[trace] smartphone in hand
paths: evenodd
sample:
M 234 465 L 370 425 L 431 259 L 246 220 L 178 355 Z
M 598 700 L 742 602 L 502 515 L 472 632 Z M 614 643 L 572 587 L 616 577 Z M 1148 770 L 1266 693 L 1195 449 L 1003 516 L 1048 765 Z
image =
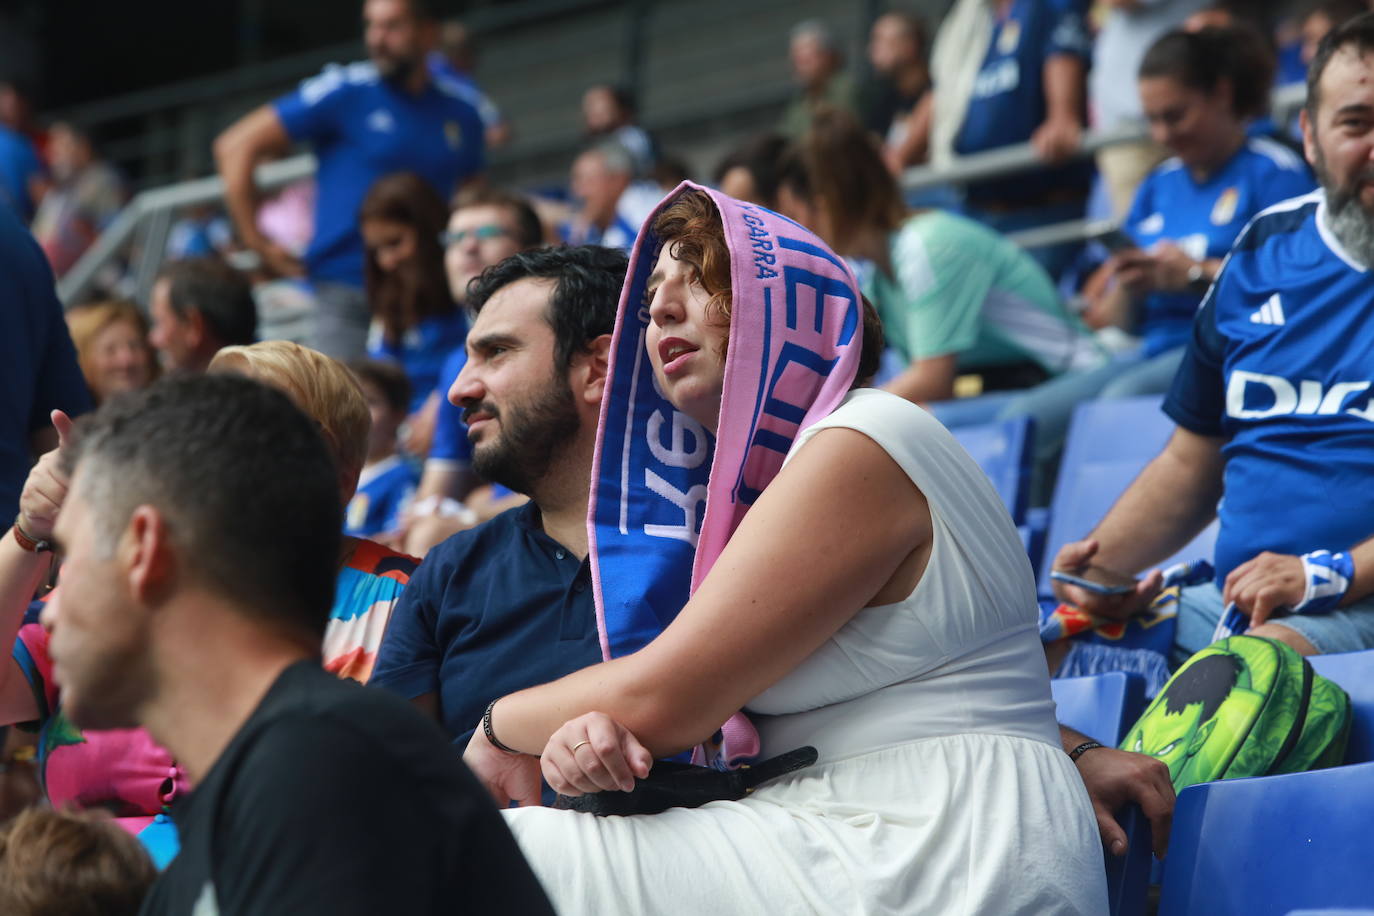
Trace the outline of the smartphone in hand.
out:
M 1094 240 L 1106 247 L 1113 255 L 1129 250 L 1138 250 L 1140 246 L 1136 241 L 1119 228 L 1113 228 L 1094 236 Z
M 1050 575 L 1053 580 L 1077 586 L 1095 594 L 1107 596 L 1132 594 L 1135 590 L 1138 582 L 1135 578 L 1101 567 L 1091 565 L 1073 570 L 1052 570 Z

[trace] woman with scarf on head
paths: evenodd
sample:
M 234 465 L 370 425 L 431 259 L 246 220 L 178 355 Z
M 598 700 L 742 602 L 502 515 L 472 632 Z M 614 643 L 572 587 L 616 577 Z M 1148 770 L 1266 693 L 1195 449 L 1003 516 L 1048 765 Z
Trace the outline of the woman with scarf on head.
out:
M 639 237 L 620 305 L 594 464 L 589 527 L 603 663 L 492 703 L 464 758 L 500 803 L 537 804 L 540 772 L 562 795 L 634 800 L 685 750 L 720 771 L 763 757 L 714 802 L 624 817 L 525 806 L 507 811 L 508 822 L 560 913 L 759 912 L 1096 913 L 1106 909 L 1102 856 L 1088 796 L 1057 739 L 1030 569 L 1016 533 L 988 480 L 945 430 L 919 407 L 894 395 L 861 387 L 876 364 L 882 336 L 847 267 L 810 232 L 770 212 L 685 183 L 662 204 Z M 739 787 L 782 771 L 746 795 Z

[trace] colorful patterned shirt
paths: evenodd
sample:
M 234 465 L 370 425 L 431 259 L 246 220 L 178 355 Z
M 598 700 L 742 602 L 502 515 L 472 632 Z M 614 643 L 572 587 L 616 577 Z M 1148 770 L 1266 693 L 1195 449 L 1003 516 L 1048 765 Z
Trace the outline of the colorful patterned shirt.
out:
M 420 560 L 392 550 L 372 541 L 357 539 L 354 551 L 339 575 L 334 605 L 331 610 L 323 646 L 324 667 L 337 675 L 364 683 L 368 682 L 390 615 Z

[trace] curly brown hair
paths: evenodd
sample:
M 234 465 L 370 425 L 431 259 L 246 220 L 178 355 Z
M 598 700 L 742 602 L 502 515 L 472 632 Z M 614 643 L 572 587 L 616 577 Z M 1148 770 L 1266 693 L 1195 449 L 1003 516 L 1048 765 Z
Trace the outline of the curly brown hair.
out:
M 709 297 L 706 307 L 708 320 L 729 327 L 732 311 L 731 266 L 722 219 L 710 196 L 701 191 L 688 190 L 680 195 L 657 216 L 652 227 L 653 232 L 672 257 L 688 265 Z M 863 326 L 862 350 L 854 387 L 865 386 L 877 371 L 885 343 L 881 320 L 871 303 L 861 295 Z M 728 337 L 721 343 L 723 359 Z
M 688 265 L 709 297 L 705 310 L 713 323 L 728 327 L 731 316 L 732 298 L 730 257 L 725 241 L 723 222 L 713 200 L 704 192 L 689 190 L 680 195 L 654 219 L 653 232 L 672 257 Z

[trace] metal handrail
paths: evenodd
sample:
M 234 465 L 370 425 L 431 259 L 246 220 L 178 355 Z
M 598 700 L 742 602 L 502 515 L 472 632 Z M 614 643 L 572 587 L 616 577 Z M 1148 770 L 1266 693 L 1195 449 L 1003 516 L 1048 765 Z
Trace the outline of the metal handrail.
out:
M 947 167 L 919 166 L 905 170 L 900 183 L 905 189 L 913 191 L 949 184 L 963 184 L 1042 168 L 1044 163 L 1031 144 L 1027 142 L 954 158 Z M 1149 136 L 1144 123 L 1126 123 L 1112 129 L 1086 133 L 1071 160 L 1086 158 L 1105 147 L 1144 140 Z M 1271 97 L 1271 107 L 1276 123 L 1285 123 L 1305 103 L 1305 85 L 1298 84 L 1278 88 Z
M 216 175 L 140 192 L 125 207 L 77 262 L 57 283 L 57 294 L 64 304 L 70 306 L 83 296 L 101 270 L 117 256 L 149 217 L 201 204 L 222 200 L 224 196 L 223 180 Z M 270 192 L 300 179 L 312 176 L 316 169 L 315 157 L 310 153 L 259 165 L 255 171 L 255 182 L 261 191 Z M 143 243 L 145 250 L 165 251 L 167 238 L 164 230 L 160 240 L 146 236 Z
M 223 200 L 223 183 L 219 177 L 211 176 L 142 192 L 137 195 L 58 283 L 58 295 L 68 306 L 79 300 L 103 268 L 132 240 L 136 232 L 155 216 L 191 206 Z M 947 168 L 915 167 L 904 172 L 901 183 L 905 189 L 913 190 L 1007 176 L 1040 169 L 1045 165 L 1029 142 L 956 158 Z M 270 191 L 314 174 L 316 164 L 312 155 L 302 155 L 258 166 L 254 177 L 261 191 Z M 1078 220 L 1029 230 L 1012 238 L 1026 248 L 1085 238 L 1102 229 L 1102 224 Z M 1073 158 L 1084 158 L 1105 147 L 1142 140 L 1148 136 L 1144 124 L 1128 124 L 1111 130 L 1087 132 Z M 1278 123 L 1285 123 L 1303 103 L 1306 88 L 1298 84 L 1276 90 L 1271 105 Z M 164 252 L 171 220 L 161 217 L 143 239 L 145 250 Z M 145 295 L 150 276 L 140 276 L 140 293 Z

